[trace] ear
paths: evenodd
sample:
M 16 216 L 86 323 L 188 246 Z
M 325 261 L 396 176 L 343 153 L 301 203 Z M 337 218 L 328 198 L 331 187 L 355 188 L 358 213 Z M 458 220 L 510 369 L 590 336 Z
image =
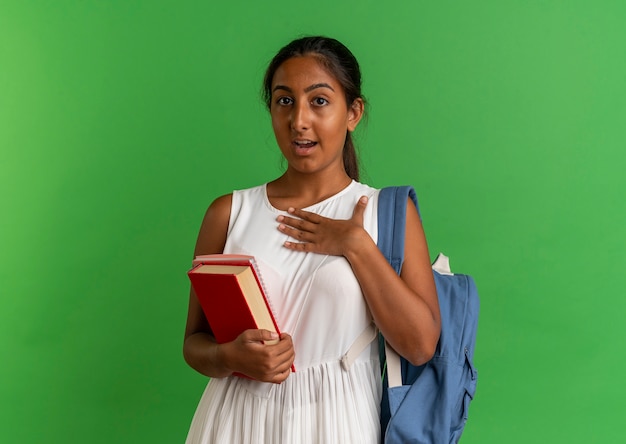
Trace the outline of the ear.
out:
M 364 113 L 364 101 L 360 98 L 356 98 L 352 103 L 348 111 L 348 131 L 353 132 L 356 128 Z

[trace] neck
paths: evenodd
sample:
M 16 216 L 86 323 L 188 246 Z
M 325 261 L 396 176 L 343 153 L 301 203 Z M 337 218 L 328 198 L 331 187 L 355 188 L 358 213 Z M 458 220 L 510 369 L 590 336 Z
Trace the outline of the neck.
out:
M 274 206 L 281 209 L 285 209 L 289 207 L 304 208 L 326 199 L 336 194 L 348 186 L 353 180 L 342 170 L 341 174 L 336 173 L 323 175 L 315 174 L 310 175 L 298 173 L 288 169 L 281 177 L 268 184 L 268 197 Z

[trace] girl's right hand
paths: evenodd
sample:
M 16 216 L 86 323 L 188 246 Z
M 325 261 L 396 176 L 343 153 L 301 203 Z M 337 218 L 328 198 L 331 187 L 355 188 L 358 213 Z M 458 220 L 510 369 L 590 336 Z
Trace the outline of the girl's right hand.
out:
M 255 329 L 245 331 L 233 341 L 222 345 L 220 350 L 223 361 L 232 371 L 241 373 L 259 381 L 279 384 L 289 376 L 295 357 L 295 353 L 291 336 L 285 333 L 281 333 L 278 344 L 268 344 L 264 341 L 276 340 L 276 334 L 267 330 Z

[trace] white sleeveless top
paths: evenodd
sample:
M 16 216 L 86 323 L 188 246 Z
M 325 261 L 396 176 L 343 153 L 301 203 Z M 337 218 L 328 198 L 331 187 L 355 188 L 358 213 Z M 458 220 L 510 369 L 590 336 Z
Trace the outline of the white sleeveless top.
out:
M 262 444 L 281 443 L 297 444 L 318 443 L 376 443 L 380 442 L 379 408 L 381 388 L 377 341 L 372 342 L 358 357 L 349 369 L 341 368 L 340 359 L 372 319 L 358 283 L 345 257 L 291 251 L 282 245 L 288 238 L 278 230 L 277 216 L 285 213 L 273 207 L 267 198 L 266 185 L 233 193 L 227 240 L 224 252 L 255 255 L 279 328 L 293 337 L 296 370 L 281 384 L 264 383 L 234 376 L 210 379 L 193 418 L 186 443 L 258 443 Z M 359 198 L 365 194 L 369 199 L 364 216 L 364 228 L 377 241 L 377 206 L 378 190 L 354 181 L 350 185 L 332 197 L 305 209 L 329 218 L 349 219 Z

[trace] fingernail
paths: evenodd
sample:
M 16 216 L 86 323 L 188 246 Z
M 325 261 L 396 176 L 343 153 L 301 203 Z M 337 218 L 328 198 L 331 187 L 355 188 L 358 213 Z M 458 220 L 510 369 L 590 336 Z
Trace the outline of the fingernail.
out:
M 280 222 L 284 220 L 284 216 L 280 215 L 277 217 L 277 221 L 278 221 Z
M 361 203 L 366 204 L 368 201 L 368 197 L 366 196 L 362 196 L 360 199 L 360 201 Z
M 295 208 L 291 207 L 289 207 L 287 211 L 289 212 L 287 213 L 293 213 L 295 210 Z

